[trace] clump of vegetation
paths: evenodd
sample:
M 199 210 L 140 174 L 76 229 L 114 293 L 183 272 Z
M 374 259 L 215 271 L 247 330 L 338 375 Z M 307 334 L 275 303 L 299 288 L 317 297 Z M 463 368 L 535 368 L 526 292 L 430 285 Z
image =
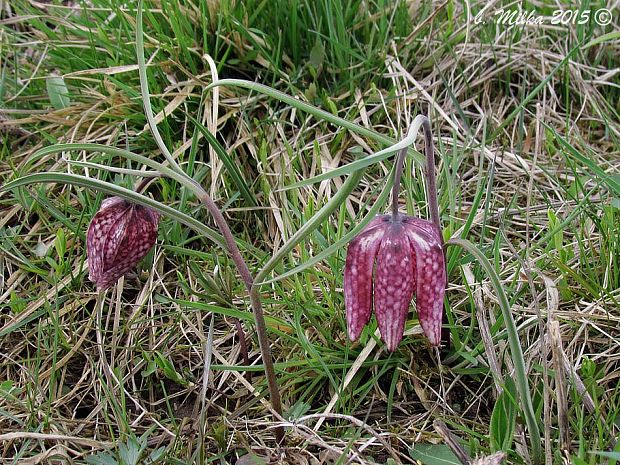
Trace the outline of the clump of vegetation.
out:
M 137 7 L 110 1 L 33 3 L 19 0 L 1 7 L 0 127 L 3 136 L 0 157 L 0 437 L 3 459 L 84 463 L 234 463 L 251 458 L 268 463 L 284 455 L 289 462 L 457 463 L 497 452 L 509 463 L 560 463 L 565 456 L 578 465 L 618 460 L 618 366 L 620 259 L 619 97 L 617 20 L 602 26 L 592 18 L 584 24 L 499 25 L 486 5 L 337 2 L 147 2 L 144 6 L 144 34 L 138 34 Z M 347 337 L 343 280 L 347 244 L 386 206 L 393 183 L 394 151 L 384 150 L 404 138 L 413 115 L 426 114 L 433 122 L 438 162 L 439 209 L 445 238 L 454 238 L 445 256 L 448 287 L 444 304 L 451 347 L 443 352 L 431 350 L 411 309 L 402 341 L 392 354 L 381 342 L 373 320 L 352 344 Z M 86 229 L 106 195 L 117 195 L 161 213 L 158 242 L 140 264 L 101 296 L 86 278 Z M 400 208 L 413 216 L 428 217 L 422 156 L 411 147 L 403 173 Z M 263 333 L 267 336 L 282 400 L 281 416 L 269 393 Z M 147 196 L 132 190 L 137 177 L 152 177 Z M 556 8 L 572 9 L 572 5 L 536 6 L 536 14 L 551 16 Z M 264 333 L 255 325 L 256 301 L 264 307 Z M 203 205 L 210 198 L 231 232 Z M 230 237 L 252 276 L 244 277 Z M 276 436 L 284 432 L 287 443 L 279 451 Z M 585 5 L 594 12 L 605 5 Z

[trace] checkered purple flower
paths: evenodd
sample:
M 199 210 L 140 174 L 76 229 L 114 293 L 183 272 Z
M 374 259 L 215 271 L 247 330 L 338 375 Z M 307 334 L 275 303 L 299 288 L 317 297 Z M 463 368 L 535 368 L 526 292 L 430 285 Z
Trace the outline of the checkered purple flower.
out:
M 349 337 L 353 341 L 358 339 L 364 327 L 370 319 L 373 307 L 382 338 L 390 351 L 394 351 L 402 339 L 411 300 L 415 296 L 419 321 L 431 345 L 438 347 L 442 342 L 443 303 L 447 280 L 436 188 L 433 143 L 430 122 L 425 116 L 419 115 L 412 122 L 407 139 L 412 142 L 419 128 L 423 127 L 425 140 L 427 195 L 432 222 L 400 214 L 398 198 L 402 172 L 408 147 L 401 142 L 397 160 L 392 191 L 392 214 L 375 217 L 362 232 L 352 240 L 348 248 L 344 274 L 344 288 L 346 315 Z M 445 343 L 450 343 L 447 335 Z
M 87 234 L 87 253 L 89 265 L 89 279 L 96 284 L 98 291 L 105 290 L 113 285 L 145 256 L 155 243 L 157 235 L 157 229 L 160 215 L 154 210 L 150 208 L 131 203 L 119 197 L 111 197 L 103 201 L 100 209 L 93 218 L 89 226 Z
M 373 304 L 381 336 L 390 351 L 394 351 L 402 339 L 411 300 L 416 295 L 416 306 L 421 326 L 432 345 L 440 345 L 444 295 L 446 284 L 445 264 L 441 238 L 432 222 L 400 214 L 395 220 L 392 215 L 381 215 L 371 221 L 368 227 L 349 244 L 344 275 L 345 304 L 349 338 L 354 341 L 358 339 L 364 327 L 370 319 Z

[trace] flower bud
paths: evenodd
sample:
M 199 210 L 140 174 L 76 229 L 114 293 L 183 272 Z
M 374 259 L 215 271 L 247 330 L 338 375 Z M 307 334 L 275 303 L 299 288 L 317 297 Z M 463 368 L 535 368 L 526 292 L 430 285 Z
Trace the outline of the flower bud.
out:
M 104 200 L 99 211 L 94 216 L 89 226 L 87 234 L 87 252 L 89 267 L 89 279 L 96 284 L 98 292 L 104 290 L 112 286 L 126 273 L 131 269 L 146 255 L 156 242 L 159 213 L 150 208 L 134 204 L 119 197 L 112 197 Z

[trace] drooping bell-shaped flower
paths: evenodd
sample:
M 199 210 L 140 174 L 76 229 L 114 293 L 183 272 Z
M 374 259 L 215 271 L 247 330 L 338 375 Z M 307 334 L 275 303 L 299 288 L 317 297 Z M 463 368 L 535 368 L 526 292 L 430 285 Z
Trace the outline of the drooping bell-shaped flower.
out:
M 394 351 L 402 339 L 411 300 L 415 295 L 418 317 L 423 330 L 432 345 L 441 345 L 441 333 L 444 295 L 447 283 L 443 242 L 440 229 L 436 194 L 432 140 L 428 119 L 419 116 L 413 121 L 424 128 L 426 144 L 427 170 L 427 192 L 433 222 L 400 214 L 398 210 L 398 192 L 403 164 L 407 149 L 403 148 L 398 157 L 393 190 L 392 214 L 376 216 L 362 232 L 352 240 L 348 248 L 344 274 L 344 285 L 346 316 L 349 336 L 352 341 L 357 340 L 370 318 L 373 306 L 382 338 L 390 351 Z
M 441 239 L 434 225 L 426 220 L 400 215 L 396 220 L 390 215 L 381 215 L 374 219 L 365 230 L 350 243 L 347 254 L 344 279 L 345 303 L 349 337 L 354 341 L 358 339 L 364 327 L 369 321 L 374 298 L 374 309 L 381 335 L 390 351 L 394 351 L 402 339 L 411 300 L 416 295 L 416 306 L 420 323 L 431 344 L 439 345 L 441 341 L 441 330 L 443 311 L 443 301 L 446 284 L 445 265 Z
M 132 203 L 120 197 L 112 197 L 104 200 L 100 209 L 92 219 L 87 232 L 87 252 L 89 267 L 89 279 L 95 283 L 99 291 L 109 288 L 140 261 L 149 251 L 155 243 L 157 235 L 157 229 L 160 215 L 153 209 Z

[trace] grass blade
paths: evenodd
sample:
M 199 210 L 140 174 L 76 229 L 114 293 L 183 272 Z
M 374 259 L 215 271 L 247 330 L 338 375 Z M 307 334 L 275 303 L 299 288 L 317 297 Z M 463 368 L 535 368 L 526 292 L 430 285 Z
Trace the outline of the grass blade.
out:
M 497 129 L 493 132 L 489 138 L 489 141 L 493 141 L 498 136 L 502 130 L 508 126 L 512 121 L 525 107 L 548 83 L 558 70 L 560 70 L 568 61 L 581 47 L 582 43 L 580 42 L 572 49 L 565 56 L 556 66 L 522 101 L 503 121 Z
M 379 212 L 385 203 L 391 191 L 392 181 L 386 184 L 374 203 L 362 220 L 356 226 L 334 243 L 325 249 L 320 253 L 301 264 L 271 279 L 260 282 L 257 281 L 257 285 L 267 284 L 279 281 L 301 272 L 311 267 L 320 262 L 344 246 L 365 228 L 365 227 Z
M 196 119 L 190 115 L 186 114 L 187 117 L 192 121 L 207 140 L 223 163 L 229 174 L 242 195 L 251 206 L 257 206 L 258 204 L 256 199 L 250 190 L 242 174 L 235 163 L 213 134 L 202 124 Z
M 383 135 L 378 132 L 359 125 L 321 109 L 267 86 L 255 82 L 238 79 L 223 79 L 215 82 L 206 87 L 205 92 L 217 86 L 228 86 L 239 87 L 255 91 L 276 99 L 291 106 L 292 107 L 310 114 L 321 120 L 326 121 L 360 135 L 365 136 L 383 145 L 391 146 L 400 142 L 388 136 Z M 411 147 L 408 153 L 414 157 L 415 161 L 421 164 L 425 161 L 423 155 Z M 357 165 L 355 169 L 358 169 L 369 165 Z M 396 147 L 394 151 L 399 150 Z M 374 160 L 368 164 L 374 163 Z
M 614 191 L 616 195 L 620 195 L 620 180 L 613 175 L 609 175 L 602 169 L 591 159 L 583 155 L 564 138 L 551 127 L 543 122 L 542 124 L 551 131 L 554 137 L 567 151 L 560 151 L 566 156 L 567 154 L 574 158 L 586 166 L 612 190 Z
M 333 197 L 307 222 L 300 228 L 296 232 L 270 259 L 259 272 L 256 277 L 258 284 L 271 271 L 272 271 L 283 258 L 287 254 L 298 244 L 311 234 L 314 230 L 320 226 L 335 209 L 343 203 L 362 178 L 363 170 L 360 170 L 350 175 L 349 177 Z
M 212 229 L 188 215 L 157 201 L 128 189 L 121 187 L 111 183 L 78 175 L 53 172 L 39 173 L 24 176 L 10 182 L 0 187 L 0 192 L 6 191 L 25 185 L 41 183 L 59 183 L 80 186 L 97 190 L 112 195 L 119 196 L 134 203 L 152 208 L 164 215 L 182 223 L 208 238 L 222 247 L 225 248 L 223 237 Z
M 472 243 L 465 239 L 453 238 L 448 241 L 446 245 L 453 245 L 461 247 L 475 257 L 487 273 L 495 290 L 506 327 L 511 356 L 515 371 L 516 385 L 530 437 L 530 441 L 533 457 L 533 463 L 539 463 L 542 456 L 541 447 L 541 437 L 531 397 L 523 353 L 516 326 L 508 299 L 504 291 L 499 278 L 493 266 L 482 252 Z

